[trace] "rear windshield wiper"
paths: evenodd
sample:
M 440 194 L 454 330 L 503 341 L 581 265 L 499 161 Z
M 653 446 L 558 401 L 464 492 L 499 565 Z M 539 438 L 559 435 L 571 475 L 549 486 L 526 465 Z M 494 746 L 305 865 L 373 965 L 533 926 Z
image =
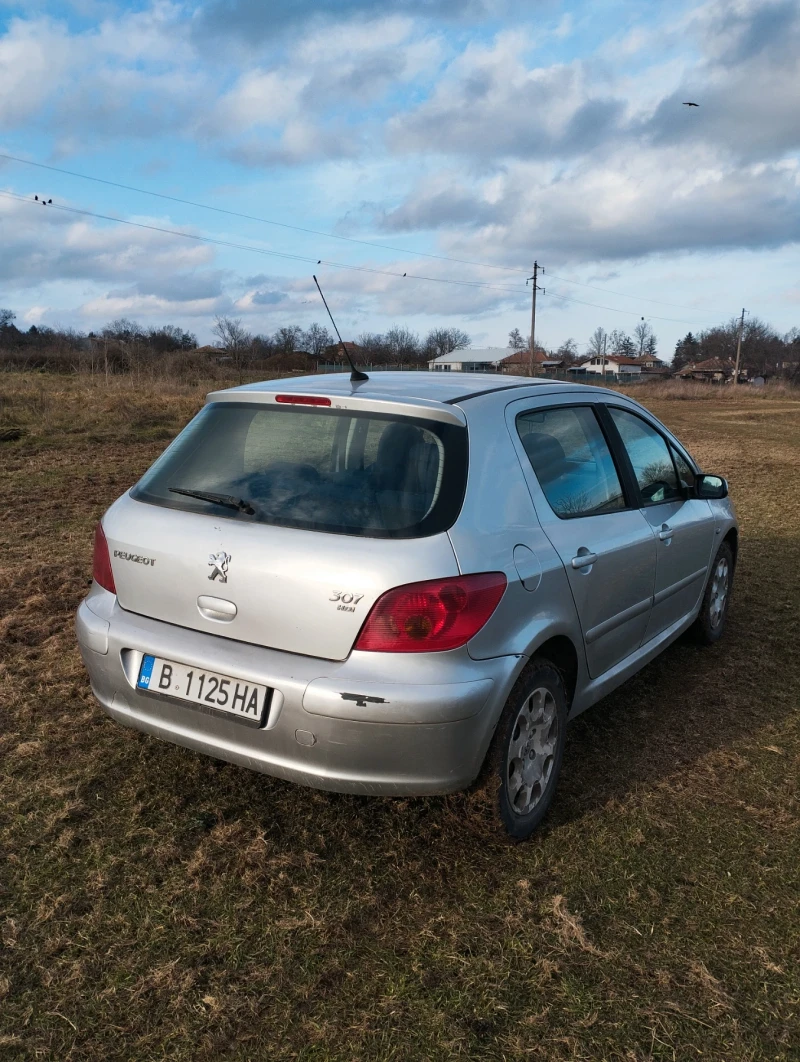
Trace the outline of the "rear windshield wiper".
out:
M 170 492 L 195 498 L 233 509 L 251 515 L 256 515 L 256 511 L 251 504 L 243 499 L 228 495 L 189 489 L 168 487 Z

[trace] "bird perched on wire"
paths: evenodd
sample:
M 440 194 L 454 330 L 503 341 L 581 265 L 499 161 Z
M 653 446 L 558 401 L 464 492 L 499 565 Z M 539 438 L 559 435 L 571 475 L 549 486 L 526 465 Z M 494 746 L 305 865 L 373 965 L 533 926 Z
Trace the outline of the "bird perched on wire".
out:
M 683 105 L 689 107 L 699 107 L 699 104 L 695 102 L 685 101 L 684 100 Z

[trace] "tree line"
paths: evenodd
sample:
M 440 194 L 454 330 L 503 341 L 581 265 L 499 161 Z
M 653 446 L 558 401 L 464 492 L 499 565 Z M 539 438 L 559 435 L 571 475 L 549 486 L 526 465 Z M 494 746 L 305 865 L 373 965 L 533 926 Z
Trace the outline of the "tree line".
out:
M 800 330 L 796 326 L 782 335 L 761 319 L 753 316 L 745 318 L 742 336 L 740 365 L 749 371 L 750 376 L 778 376 L 800 382 Z M 723 362 L 735 362 L 740 323 L 740 318 L 734 317 L 727 322 L 695 334 L 689 332 L 677 342 L 672 361 L 673 371 L 679 371 L 688 365 L 716 358 Z
M 184 369 L 209 363 L 209 359 L 232 365 L 240 374 L 249 369 L 276 371 L 313 370 L 320 363 L 341 363 L 346 359 L 338 341 L 325 326 L 313 323 L 305 329 L 295 325 L 282 326 L 270 334 L 252 334 L 238 317 L 216 316 L 212 328 L 214 347 L 199 347 L 196 335 L 172 324 L 148 327 L 126 318 L 115 319 L 96 332 L 31 325 L 26 331 L 17 327 L 13 311 L 0 308 L 0 364 L 7 368 L 49 369 L 55 371 L 132 372 L 145 368 Z M 471 345 L 471 337 L 461 329 L 441 327 L 431 329 L 424 337 L 403 326 L 393 326 L 384 333 L 364 332 L 347 345 L 349 354 L 359 363 L 387 366 L 426 368 L 428 360 Z
M 742 334 L 741 367 L 748 370 L 750 375 L 775 376 L 800 381 L 800 329 L 796 327 L 782 334 L 759 317 L 746 317 Z M 677 341 L 669 366 L 673 372 L 678 372 L 689 365 L 714 359 L 724 363 L 735 362 L 740 322 L 737 316 L 728 321 L 696 333 L 689 332 Z M 648 321 L 641 320 L 631 334 L 617 328 L 609 332 L 600 326 L 594 330 L 585 346 L 584 357 L 658 357 L 658 339 Z M 537 342 L 536 350 L 569 366 L 577 363 L 582 359 L 575 339 L 569 338 L 557 347 L 546 348 Z M 524 337 L 516 327 L 509 333 L 508 346 L 511 350 L 530 350 L 530 337 Z
M 17 326 L 14 311 L 0 308 L 0 367 L 114 373 L 147 370 L 165 373 L 205 372 L 210 364 L 227 363 L 241 375 L 246 371 L 314 371 L 320 363 L 344 364 L 344 354 L 328 328 L 315 322 L 305 329 L 295 325 L 282 326 L 269 334 L 252 334 L 238 317 L 218 316 L 213 325 L 214 347 L 199 348 L 196 335 L 173 324 L 146 327 L 125 317 L 114 320 L 96 332 L 31 325 L 26 331 Z M 396 325 L 382 333 L 363 332 L 347 347 L 355 363 L 402 368 L 426 368 L 429 360 L 471 346 L 471 337 L 459 328 L 436 327 L 423 336 L 404 326 Z M 742 337 L 741 365 L 753 375 L 778 376 L 800 381 L 800 328 L 781 334 L 761 318 L 746 317 Z M 670 366 L 675 373 L 687 365 L 715 358 L 728 363 L 735 359 L 740 319 L 733 319 L 697 333 L 689 332 L 676 343 Z M 641 320 L 631 334 L 619 329 L 596 328 L 584 346 L 584 356 L 658 356 L 658 341 L 648 321 Z M 572 366 L 580 360 L 579 344 L 571 337 L 549 350 L 537 342 L 536 351 Z M 508 346 L 511 351 L 529 350 L 529 339 L 516 327 L 509 333 Z

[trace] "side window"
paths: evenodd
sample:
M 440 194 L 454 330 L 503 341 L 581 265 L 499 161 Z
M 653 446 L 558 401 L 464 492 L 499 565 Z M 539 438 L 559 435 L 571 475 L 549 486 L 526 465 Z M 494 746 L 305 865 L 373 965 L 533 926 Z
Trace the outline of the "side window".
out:
M 625 500 L 614 462 L 595 414 L 590 407 L 559 407 L 523 413 L 517 417 L 516 424 L 520 439 L 547 500 L 556 515 L 562 518 L 601 514 L 625 508 Z
M 638 485 L 642 504 L 647 505 L 682 499 L 683 495 L 675 470 L 668 445 L 660 433 L 638 416 L 615 407 L 608 408 L 629 456 Z
M 686 491 L 693 492 L 695 484 L 695 473 L 684 458 L 674 447 L 670 446 L 670 450 L 673 456 L 679 479 L 681 485 Z

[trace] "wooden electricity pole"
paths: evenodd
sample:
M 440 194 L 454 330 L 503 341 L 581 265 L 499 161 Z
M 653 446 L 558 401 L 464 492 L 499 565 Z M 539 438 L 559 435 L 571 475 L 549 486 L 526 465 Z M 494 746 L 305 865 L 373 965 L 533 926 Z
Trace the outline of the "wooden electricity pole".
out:
M 738 334 L 736 355 L 734 376 L 733 381 L 734 385 L 738 385 L 739 381 L 739 374 L 744 319 L 746 311 L 743 307 L 741 314 Z
M 528 279 L 532 281 L 532 299 L 531 322 L 530 345 L 529 372 L 530 376 L 535 375 L 535 363 L 534 359 L 535 343 L 536 295 L 537 297 L 538 285 L 537 280 L 539 271 L 538 262 L 534 261 L 533 277 Z M 540 270 L 544 274 L 544 267 Z

